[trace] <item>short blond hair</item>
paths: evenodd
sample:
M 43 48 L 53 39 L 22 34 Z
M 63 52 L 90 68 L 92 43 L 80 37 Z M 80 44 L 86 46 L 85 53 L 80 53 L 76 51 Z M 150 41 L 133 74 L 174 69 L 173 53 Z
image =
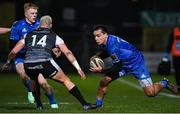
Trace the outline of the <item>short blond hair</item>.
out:
M 24 6 L 24 12 L 25 12 L 31 8 L 39 10 L 37 9 L 39 8 L 36 4 L 32 3 L 25 3 Z
M 52 20 L 51 16 L 47 15 L 43 16 L 40 18 L 40 25 L 45 24 L 49 27 L 52 25 Z

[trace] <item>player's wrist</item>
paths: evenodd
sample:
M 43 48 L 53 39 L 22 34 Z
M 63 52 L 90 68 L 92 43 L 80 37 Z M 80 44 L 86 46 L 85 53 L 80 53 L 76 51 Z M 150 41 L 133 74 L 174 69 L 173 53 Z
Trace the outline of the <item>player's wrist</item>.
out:
M 8 60 L 7 59 L 6 64 L 10 64 L 11 62 L 11 60 Z
M 72 63 L 73 65 L 78 71 L 82 69 L 81 68 L 78 63 L 77 60 L 74 60 Z

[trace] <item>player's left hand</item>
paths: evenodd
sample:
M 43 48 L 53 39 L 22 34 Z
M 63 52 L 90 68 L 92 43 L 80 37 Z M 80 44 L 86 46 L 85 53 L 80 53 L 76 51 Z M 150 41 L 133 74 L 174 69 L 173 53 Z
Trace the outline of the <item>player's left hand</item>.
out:
M 97 67 L 90 67 L 90 69 L 89 70 L 95 73 L 101 72 L 102 70 L 102 68 L 100 64 L 98 63 L 97 62 Z
M 80 77 L 82 80 L 86 79 L 86 75 L 85 74 L 82 70 L 78 70 L 78 72 L 80 76 Z
M 1 70 L 3 71 L 8 70 L 10 70 L 11 63 L 6 63 L 2 66 Z

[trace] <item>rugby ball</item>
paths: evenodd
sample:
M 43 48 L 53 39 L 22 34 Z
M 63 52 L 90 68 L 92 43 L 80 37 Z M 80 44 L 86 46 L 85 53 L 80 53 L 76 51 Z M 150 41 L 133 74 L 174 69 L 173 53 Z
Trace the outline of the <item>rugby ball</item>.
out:
M 90 60 L 90 67 L 93 68 L 97 67 L 98 66 L 98 62 L 99 64 L 103 69 L 104 67 L 104 63 L 102 59 L 98 57 L 92 57 Z

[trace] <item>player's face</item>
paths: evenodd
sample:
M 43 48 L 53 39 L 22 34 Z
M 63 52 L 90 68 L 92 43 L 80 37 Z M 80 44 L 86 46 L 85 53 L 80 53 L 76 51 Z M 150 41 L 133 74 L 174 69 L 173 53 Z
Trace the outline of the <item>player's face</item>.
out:
M 104 44 L 105 45 L 106 44 L 107 36 L 108 36 L 107 33 L 102 32 L 102 30 L 100 29 L 96 30 L 93 32 L 93 33 L 95 40 L 98 45 Z
M 25 17 L 27 22 L 31 24 L 34 23 L 37 17 L 37 13 L 38 13 L 37 9 L 32 8 L 28 9 L 25 13 Z

